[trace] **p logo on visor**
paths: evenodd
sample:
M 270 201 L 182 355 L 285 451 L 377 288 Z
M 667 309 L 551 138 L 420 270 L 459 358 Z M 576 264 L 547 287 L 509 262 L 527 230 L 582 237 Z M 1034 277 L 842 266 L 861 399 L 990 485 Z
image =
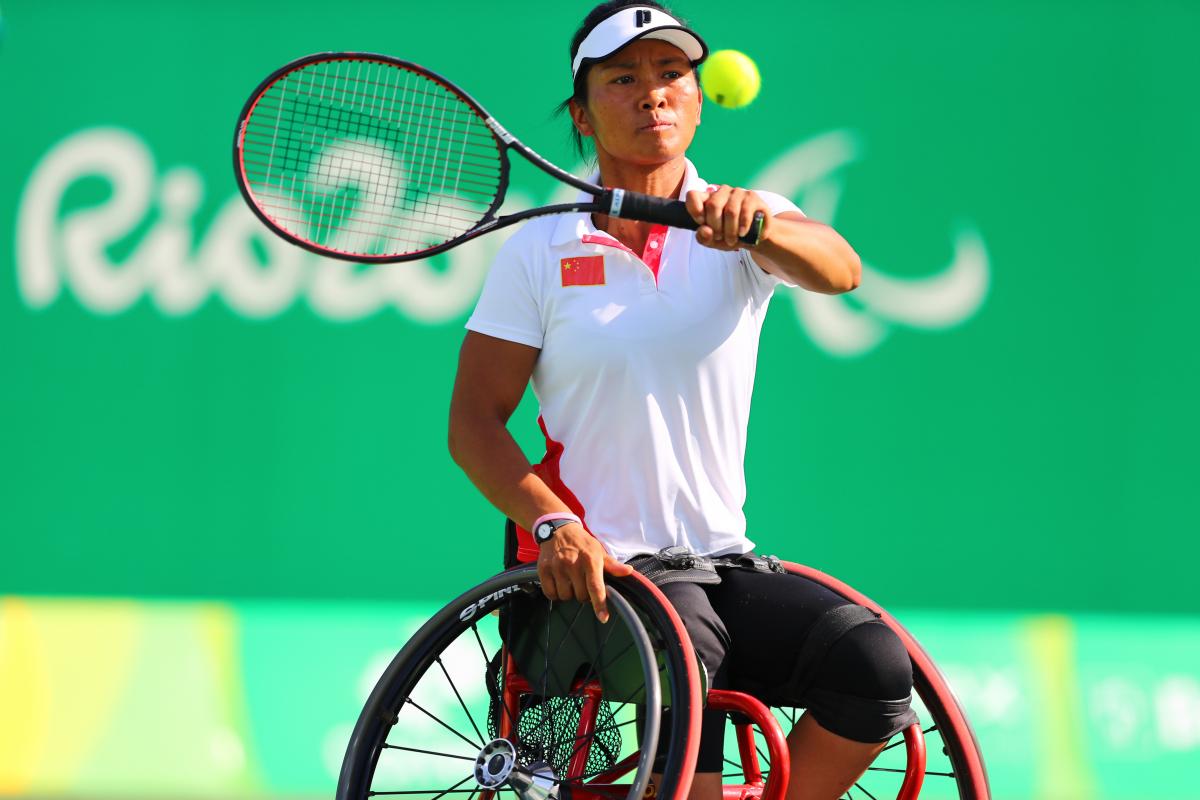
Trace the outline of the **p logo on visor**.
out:
M 707 57 L 707 47 L 700 37 L 668 13 L 644 7 L 624 7 L 595 25 L 572 54 L 572 76 L 578 77 L 582 64 L 601 61 L 610 57 L 631 42 L 645 38 L 662 40 L 679 48 L 693 64 L 699 64 Z

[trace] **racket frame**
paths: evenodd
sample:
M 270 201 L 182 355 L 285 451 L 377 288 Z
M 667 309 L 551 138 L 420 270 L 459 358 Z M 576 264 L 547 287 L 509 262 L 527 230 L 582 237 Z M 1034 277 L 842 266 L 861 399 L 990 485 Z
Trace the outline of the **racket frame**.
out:
M 268 75 L 254 90 L 244 104 L 235 128 L 233 154 L 234 173 L 239 190 L 252 211 L 268 228 L 288 241 L 316 254 L 361 263 L 393 263 L 420 259 L 438 254 L 482 235 L 534 217 L 560 213 L 597 213 L 636 219 L 695 230 L 698 226 L 687 212 L 682 201 L 657 197 L 620 189 L 606 189 L 579 178 L 548 161 L 511 134 L 468 93 L 446 78 L 418 64 L 383 54 L 354 51 L 330 51 L 311 54 L 291 61 Z M 250 187 L 242 155 L 247 124 L 257 105 L 273 85 L 292 73 L 314 63 L 336 61 L 375 61 L 398 67 L 428 78 L 458 97 L 484 122 L 496 142 L 500 170 L 496 195 L 480 222 L 470 229 L 447 241 L 429 248 L 408 253 L 376 255 L 353 253 L 325 247 L 293 234 L 271 219 L 259 206 Z M 593 202 L 580 201 L 548 205 L 496 217 L 509 189 L 510 166 L 509 151 L 515 151 L 526 160 L 551 176 L 596 198 Z M 753 245 L 761 234 L 763 223 L 760 211 L 750 232 L 743 240 Z

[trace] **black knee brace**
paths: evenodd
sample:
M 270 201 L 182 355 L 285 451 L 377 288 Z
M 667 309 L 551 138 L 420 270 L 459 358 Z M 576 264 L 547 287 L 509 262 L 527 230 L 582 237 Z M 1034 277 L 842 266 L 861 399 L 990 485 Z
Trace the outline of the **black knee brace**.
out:
M 806 694 L 809 710 L 823 727 L 846 738 L 864 742 L 884 741 L 917 720 L 910 706 L 910 696 L 913 683 L 911 662 L 905 647 L 898 635 L 879 620 L 854 626 L 832 644 L 821 664 L 815 670 Z

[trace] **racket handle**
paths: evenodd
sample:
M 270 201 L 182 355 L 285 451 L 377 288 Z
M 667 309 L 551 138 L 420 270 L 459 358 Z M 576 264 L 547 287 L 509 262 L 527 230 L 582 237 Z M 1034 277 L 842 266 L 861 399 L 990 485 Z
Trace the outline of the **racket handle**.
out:
M 657 223 L 695 231 L 699 226 L 689 213 L 684 202 L 625 190 L 615 189 L 605 193 L 611 195 L 610 216 Z M 748 234 L 739 240 L 753 247 L 760 242 L 765 219 L 763 214 L 760 210 L 755 216 Z

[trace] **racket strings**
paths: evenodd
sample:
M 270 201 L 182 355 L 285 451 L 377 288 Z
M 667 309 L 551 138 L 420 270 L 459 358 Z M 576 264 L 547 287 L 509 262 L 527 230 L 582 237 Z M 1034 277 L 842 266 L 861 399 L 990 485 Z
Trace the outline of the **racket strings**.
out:
M 324 248 L 355 255 L 384 256 L 415 253 L 445 244 L 467 232 L 484 220 L 502 187 L 502 154 L 486 122 L 460 96 L 426 75 L 386 62 L 344 58 L 308 63 L 279 78 L 263 92 L 246 121 L 242 144 L 242 162 L 248 188 L 260 210 L 287 233 Z
M 368 188 L 374 190 L 374 199 L 382 202 L 384 206 L 395 203 L 394 193 L 388 190 L 399 182 L 400 176 L 390 160 L 380 161 L 376 147 L 369 148 L 366 161 L 358 156 L 358 148 L 352 147 L 340 153 L 332 170 L 335 178 L 342 178 L 347 170 L 353 171 L 355 167 L 386 165 L 382 171 L 373 170 L 367 174 L 372 178 L 381 178 L 382 181 L 368 181 Z M 427 151 L 419 160 L 414 158 L 408 176 L 410 181 L 421 190 L 429 194 L 434 193 L 434 187 L 425 174 L 429 161 Z M 424 123 L 427 127 L 432 119 L 432 115 L 408 114 L 402 121 L 406 128 L 401 130 L 406 140 L 419 133 L 418 126 Z M 368 106 L 362 99 L 366 92 L 348 92 L 346 96 L 351 98 L 350 111 L 367 111 L 377 114 L 382 113 L 377 103 Z M 376 118 L 370 118 L 364 133 L 377 138 L 386 134 Z M 378 212 L 372 213 L 369 206 L 365 206 L 362 215 L 364 221 L 378 223 L 381 216 Z M 414 230 L 427 235 L 436 235 L 444 231 L 432 230 L 428 224 L 412 225 Z M 345 129 L 348 116 L 344 111 L 338 113 L 337 126 Z M 366 84 L 380 86 L 379 81 L 362 81 Z M 462 218 L 455 217 L 438 222 L 454 222 Z M 414 203 L 406 203 L 407 210 L 414 211 Z M 429 219 L 418 219 L 418 223 L 428 223 Z M 444 206 L 446 201 L 439 199 L 440 204 Z M 357 96 L 357 110 L 353 100 Z M 317 174 L 323 171 L 318 167 Z M 397 225 L 390 225 L 394 230 Z
M 462 194 L 467 195 L 473 194 L 490 202 L 500 173 L 488 173 L 465 169 L 459 170 L 460 179 L 458 183 Z M 347 147 L 345 154 L 338 160 L 337 169 L 344 173 L 353 168 L 369 168 L 377 166 L 377 162 L 374 158 L 363 157 L 351 147 Z M 244 149 L 243 161 L 248 165 L 260 166 L 265 169 L 271 166 L 272 152 L 249 147 Z M 443 174 L 433 172 L 426 168 L 416 168 L 407 172 L 408 178 L 427 187 L 444 178 Z M 393 180 L 399 176 L 392 170 L 387 169 L 382 175 Z M 322 175 L 333 174 L 326 168 Z M 315 169 L 319 171 L 324 168 L 321 163 Z M 266 158 L 252 158 L 251 155 Z

